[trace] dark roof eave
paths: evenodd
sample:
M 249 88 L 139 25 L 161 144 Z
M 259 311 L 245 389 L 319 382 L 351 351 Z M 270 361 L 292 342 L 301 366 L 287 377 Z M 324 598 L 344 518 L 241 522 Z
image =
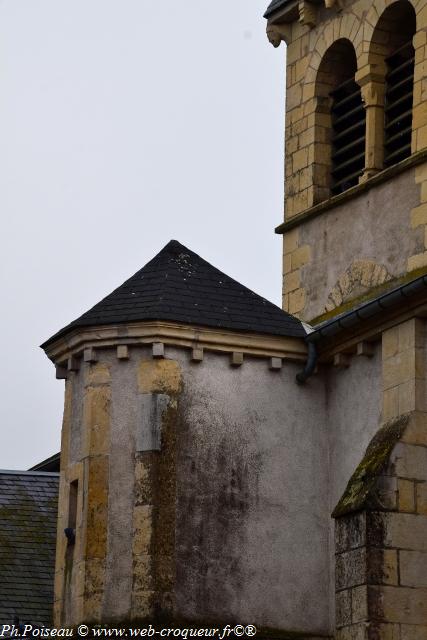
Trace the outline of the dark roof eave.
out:
M 263 16 L 263 17 L 267 19 L 271 17 L 275 12 L 281 9 L 287 4 L 291 1 L 289 0 L 273 0 L 267 8 Z

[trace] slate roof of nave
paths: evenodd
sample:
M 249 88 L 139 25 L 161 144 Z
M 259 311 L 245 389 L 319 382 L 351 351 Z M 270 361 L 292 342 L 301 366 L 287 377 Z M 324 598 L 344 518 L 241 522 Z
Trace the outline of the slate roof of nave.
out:
M 0 624 L 12 624 L 17 616 L 21 624 L 48 625 L 52 622 L 53 590 L 59 477 L 58 473 L 43 473 L 31 471 L 0 471 Z

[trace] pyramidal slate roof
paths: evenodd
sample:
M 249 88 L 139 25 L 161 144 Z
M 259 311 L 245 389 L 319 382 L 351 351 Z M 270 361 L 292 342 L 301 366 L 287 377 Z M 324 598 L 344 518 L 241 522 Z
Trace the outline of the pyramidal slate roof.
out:
M 171 240 L 150 262 L 92 308 L 53 336 L 43 344 L 42 348 L 76 328 L 141 321 L 169 321 L 186 324 L 285 336 L 305 337 L 306 333 L 300 321 L 223 273 L 196 254 L 175 240 Z
M 0 624 L 12 624 L 17 617 L 21 624 L 48 625 L 52 623 L 53 592 L 59 473 L 43 473 L 32 471 L 0 471 Z

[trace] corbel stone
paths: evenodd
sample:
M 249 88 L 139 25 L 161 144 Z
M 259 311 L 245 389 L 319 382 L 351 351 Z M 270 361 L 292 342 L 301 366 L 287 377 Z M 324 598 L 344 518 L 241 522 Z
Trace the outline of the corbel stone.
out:
M 314 4 L 308 0 L 300 0 L 298 7 L 299 13 L 299 22 L 312 28 L 317 25 L 317 12 L 316 8 Z
M 164 358 L 165 354 L 164 347 L 164 343 L 163 343 L 157 342 L 159 343 L 153 343 L 152 348 L 152 354 L 153 358 Z
M 55 364 L 56 378 L 57 379 L 67 379 L 67 377 L 68 371 L 66 366 L 64 366 L 57 364 L 56 366 Z
M 243 353 L 241 352 L 233 352 L 231 356 L 231 362 L 230 362 L 232 366 L 241 366 L 243 363 Z
M 94 363 L 97 362 L 97 358 L 96 351 L 94 348 L 86 348 L 84 349 L 83 358 L 84 362 L 90 363 Z
M 270 370 L 276 370 L 274 371 L 281 370 L 282 366 L 282 358 L 276 357 L 271 357 L 270 360 L 270 364 L 269 366 Z
M 116 354 L 118 359 L 121 360 L 125 360 L 129 359 L 129 350 L 127 345 L 118 345 L 117 348 Z
M 283 40 L 287 45 L 289 43 L 291 36 L 291 26 L 288 24 L 282 24 L 274 25 L 270 22 L 267 22 L 266 32 L 269 41 L 275 48 L 279 47 Z
M 364 341 L 357 344 L 357 355 L 359 356 L 372 357 L 374 354 L 374 349 L 373 345 L 374 344 Z
M 72 371 L 77 372 L 80 368 L 80 359 L 79 359 L 74 356 L 70 356 L 68 359 L 67 363 L 67 367 L 68 371 Z
M 192 349 L 191 360 L 194 362 L 199 362 L 203 361 L 204 356 L 203 349 L 204 348 L 194 348 Z
M 350 356 L 347 354 L 343 353 L 339 353 L 334 355 L 333 365 L 338 368 L 348 368 L 350 365 Z

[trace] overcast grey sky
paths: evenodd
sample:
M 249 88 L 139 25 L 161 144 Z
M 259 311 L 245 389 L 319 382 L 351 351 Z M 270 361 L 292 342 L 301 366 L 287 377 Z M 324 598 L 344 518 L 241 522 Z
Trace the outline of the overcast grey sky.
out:
M 1 274 L 1 379 L 0 468 L 27 468 L 59 450 L 64 382 L 55 380 L 54 369 L 38 345 L 105 296 L 154 256 L 173 237 L 236 279 L 280 305 L 281 269 L 281 238 L 272 231 L 282 218 L 284 89 L 284 47 L 274 50 L 265 37 L 264 0 L 0 0 L 0 212 L 2 225 Z

